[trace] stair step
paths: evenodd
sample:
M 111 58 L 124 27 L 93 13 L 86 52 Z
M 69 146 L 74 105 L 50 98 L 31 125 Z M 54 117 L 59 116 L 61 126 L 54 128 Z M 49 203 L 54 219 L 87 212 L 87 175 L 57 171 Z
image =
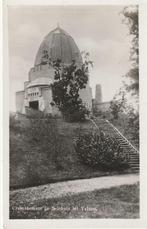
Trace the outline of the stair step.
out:
M 130 164 L 138 164 L 139 165 L 140 164 L 139 161 L 130 161 Z
M 139 163 L 137 162 L 130 162 L 131 165 L 139 165 Z
M 134 158 L 130 157 L 130 160 L 135 161 L 140 161 L 140 159 L 138 158 Z
M 130 152 L 130 156 L 133 157 L 139 157 L 139 154 L 134 153 Z
M 139 167 L 135 166 L 131 166 L 131 168 L 135 169 L 139 169 Z
M 130 160 L 133 161 L 140 161 L 139 158 L 131 158 L 130 156 Z
M 131 165 L 131 168 L 139 168 L 139 166 L 135 165 Z
M 135 171 L 133 170 L 138 171 L 139 171 L 139 167 L 131 167 L 131 170 Z
M 131 163 L 130 161 L 130 165 L 136 165 L 134 166 L 138 165 L 139 167 L 139 163 L 132 163 L 134 162 Z
M 95 122 L 99 129 L 103 131 L 107 137 L 107 135 L 114 137 L 119 141 L 121 147 L 123 148 L 124 152 L 128 152 L 130 156 L 130 164 L 129 162 L 132 171 L 135 172 L 139 172 L 139 166 L 140 162 L 139 153 L 133 147 L 130 142 L 125 139 L 125 137 L 121 136 L 121 134 L 112 126 L 106 121 L 102 119 L 94 119 Z
M 130 159 L 130 162 L 135 163 L 139 163 L 139 160 L 134 159 L 136 160 L 134 160 Z
M 131 158 L 130 156 L 130 160 L 133 161 L 139 161 L 137 162 L 141 161 L 137 158 Z
M 139 154 L 137 154 L 134 152 L 135 153 L 131 152 L 130 151 L 130 156 L 133 157 L 139 157 Z

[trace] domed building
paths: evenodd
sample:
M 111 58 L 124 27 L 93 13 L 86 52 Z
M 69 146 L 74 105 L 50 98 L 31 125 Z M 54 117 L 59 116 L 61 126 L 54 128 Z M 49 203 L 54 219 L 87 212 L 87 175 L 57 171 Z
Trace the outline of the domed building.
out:
M 73 60 L 75 61 L 77 66 L 81 66 L 82 62 L 82 57 L 78 47 L 72 37 L 66 32 L 58 27 L 52 31 L 45 37 L 40 46 L 36 56 L 34 65 L 29 72 L 28 81 L 24 82 L 24 90 L 16 92 L 16 111 L 20 113 L 24 113 L 25 114 L 28 109 L 32 110 L 38 110 L 42 111 L 46 113 L 55 114 L 61 114 L 56 106 L 51 106 L 52 102 L 52 92 L 51 85 L 54 81 L 54 70 L 50 63 L 60 58 L 61 62 L 67 65 L 71 64 Z M 87 85 L 85 89 L 80 90 L 80 96 L 83 102 L 90 111 L 92 107 L 92 93 L 91 89 L 89 85 L 89 79 Z

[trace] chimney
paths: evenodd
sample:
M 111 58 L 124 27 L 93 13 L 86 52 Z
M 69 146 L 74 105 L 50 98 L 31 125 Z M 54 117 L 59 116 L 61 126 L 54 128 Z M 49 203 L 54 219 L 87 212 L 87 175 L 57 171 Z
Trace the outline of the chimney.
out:
M 101 103 L 102 101 L 102 94 L 101 85 L 99 84 L 96 85 L 95 96 L 95 102 L 97 103 Z

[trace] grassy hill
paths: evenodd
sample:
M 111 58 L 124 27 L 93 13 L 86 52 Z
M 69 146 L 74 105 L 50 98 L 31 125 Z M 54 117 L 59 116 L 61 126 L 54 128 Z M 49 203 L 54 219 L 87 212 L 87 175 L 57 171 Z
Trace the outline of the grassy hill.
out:
M 49 120 L 45 120 L 41 118 L 31 119 L 21 115 L 18 115 L 17 119 L 11 116 L 10 121 L 10 187 L 15 188 L 31 186 L 53 182 L 81 178 L 87 178 L 97 176 L 106 175 L 110 174 L 87 166 L 81 163 L 78 157 L 74 148 L 74 140 L 80 132 L 85 132 L 90 131 L 94 128 L 93 124 L 89 121 L 82 123 L 67 123 L 60 119 L 56 119 L 50 118 Z

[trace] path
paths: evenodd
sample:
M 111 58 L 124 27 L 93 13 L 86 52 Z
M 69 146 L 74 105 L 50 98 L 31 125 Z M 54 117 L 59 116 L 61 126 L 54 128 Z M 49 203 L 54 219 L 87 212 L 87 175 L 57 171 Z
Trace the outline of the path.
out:
M 129 185 L 137 183 L 139 180 L 139 175 L 135 174 L 125 174 L 127 175 L 122 175 L 108 176 L 95 178 L 78 180 L 62 182 L 60 182 L 52 184 L 42 185 L 37 187 L 33 187 L 29 188 L 10 191 L 10 199 L 13 201 L 22 202 L 23 199 L 25 202 L 29 202 L 37 199 L 38 200 L 44 199 L 57 198 L 65 196 L 71 196 L 71 195 L 85 192 L 97 190 L 102 189 L 106 189 L 123 185 Z

